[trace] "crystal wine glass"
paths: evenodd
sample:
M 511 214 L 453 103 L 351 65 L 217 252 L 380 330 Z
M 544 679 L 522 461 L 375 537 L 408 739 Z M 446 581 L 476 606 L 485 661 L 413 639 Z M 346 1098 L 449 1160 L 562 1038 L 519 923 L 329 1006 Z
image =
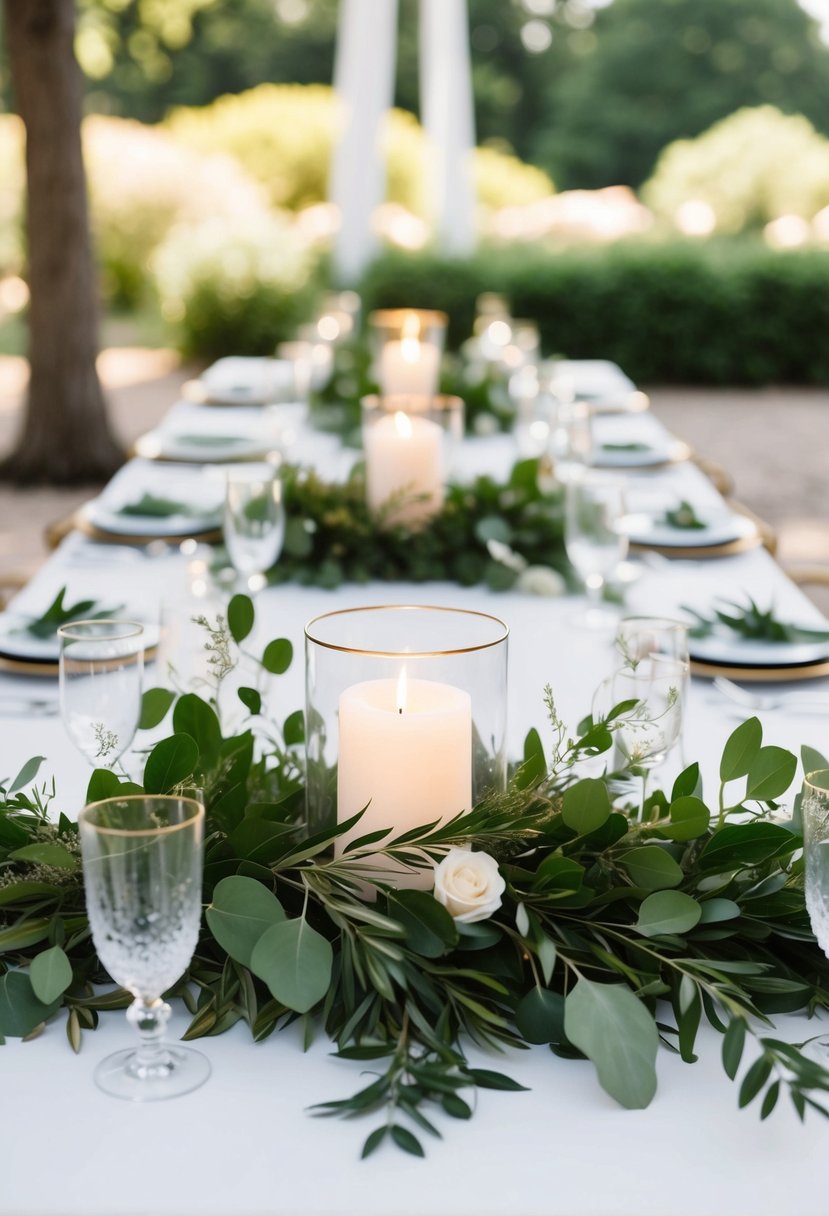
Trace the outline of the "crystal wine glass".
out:
M 568 558 L 584 581 L 588 600 L 588 611 L 577 618 L 574 623 L 582 627 L 597 629 L 612 627 L 618 619 L 618 613 L 602 607 L 602 595 L 606 580 L 627 554 L 628 540 L 622 527 L 625 508 L 622 487 L 618 481 L 592 476 L 587 476 L 567 484 L 565 498 L 565 545 Z
M 629 710 L 617 716 L 614 725 L 614 740 L 625 763 L 638 769 L 642 775 L 640 818 L 644 810 L 648 774 L 662 762 L 681 736 L 685 695 L 684 686 L 687 668 L 684 663 L 673 658 L 653 654 L 639 660 L 635 667 L 627 666 L 620 669 L 602 687 L 602 696 L 612 702 L 604 707 L 604 712 L 623 702 L 635 702 Z
M 72 622 L 57 628 L 60 647 L 59 668 L 59 690 L 61 714 L 68 736 L 92 766 L 113 767 L 132 743 L 140 719 L 142 695 L 144 627 L 139 622 L 109 619 Z
M 590 461 L 593 447 L 592 417 L 588 404 L 580 400 L 558 399 L 553 388 L 553 396 L 558 402 L 555 412 L 555 419 L 550 438 L 550 453 L 556 478 L 561 484 L 567 484 L 583 476 Z
M 821 949 L 829 958 L 829 770 L 825 769 L 806 773 L 801 798 L 801 811 L 803 827 L 805 870 L 805 901 L 814 934 Z M 825 1066 L 829 1056 L 829 1034 L 824 1034 L 811 1041 L 811 1053 Z
M 281 553 L 285 530 L 285 518 L 281 479 L 274 465 L 257 463 L 231 466 L 227 472 L 224 523 L 224 537 L 231 562 L 244 584 L 244 590 L 254 592 L 265 586 L 264 574 L 276 561 Z
M 617 629 L 616 646 L 625 667 L 635 668 L 645 659 L 673 660 L 679 667 L 683 702 L 687 702 L 690 674 L 690 661 L 688 643 L 688 629 L 685 623 L 674 618 L 655 616 L 627 616 L 620 621 Z M 682 741 L 681 734 L 677 742 L 681 753 Z M 679 756 L 684 768 L 684 760 Z
M 135 999 L 127 1011 L 127 1019 L 140 1035 L 140 1047 L 120 1051 L 104 1059 L 95 1070 L 95 1082 L 108 1094 L 136 1101 L 152 1101 L 180 1095 L 199 1087 L 209 1076 L 210 1064 L 202 1054 L 186 1047 L 163 1045 L 164 1030 L 171 1011 L 160 995 L 178 980 L 188 966 L 198 940 L 201 918 L 204 807 L 197 801 L 183 797 L 134 795 L 90 804 L 78 814 L 88 916 L 98 957 L 113 979 L 132 993 Z

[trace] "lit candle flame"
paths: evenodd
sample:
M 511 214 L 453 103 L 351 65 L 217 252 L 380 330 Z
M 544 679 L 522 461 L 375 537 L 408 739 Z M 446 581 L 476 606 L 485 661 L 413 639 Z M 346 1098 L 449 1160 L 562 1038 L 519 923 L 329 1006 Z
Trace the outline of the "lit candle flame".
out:
M 421 344 L 419 340 L 420 330 L 420 322 L 418 316 L 414 313 L 409 313 L 404 320 L 401 333 L 400 355 L 406 363 L 415 364 L 419 362 L 421 357 Z
M 401 670 L 398 678 L 396 699 L 398 714 L 402 715 L 406 706 L 407 698 L 407 681 L 406 670 L 405 665 Z
M 401 411 L 396 411 L 394 415 L 395 431 L 401 439 L 411 439 L 413 432 L 412 424 L 410 419 L 407 414 Z

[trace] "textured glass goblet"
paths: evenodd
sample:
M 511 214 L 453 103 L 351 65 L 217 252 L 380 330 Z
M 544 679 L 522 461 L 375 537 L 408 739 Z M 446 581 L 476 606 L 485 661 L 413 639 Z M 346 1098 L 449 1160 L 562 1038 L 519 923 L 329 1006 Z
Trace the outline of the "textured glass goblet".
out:
M 166 1047 L 162 1038 L 171 1010 L 161 997 L 185 972 L 198 941 L 202 907 L 203 834 L 204 808 L 198 801 L 182 797 L 137 795 L 110 799 L 88 805 L 78 815 L 88 915 L 96 951 L 108 974 L 136 997 L 126 1016 L 142 1038 L 139 1048 L 120 1051 L 104 1059 L 95 1070 L 95 1083 L 108 1094 L 135 1101 L 152 1101 L 177 1096 L 199 1087 L 211 1073 L 208 1060 L 200 1053 L 181 1046 Z
M 805 870 L 805 900 L 813 931 L 821 949 L 829 958 L 829 770 L 818 770 L 806 774 L 801 797 L 801 811 L 803 827 Z M 809 1052 L 825 1066 L 829 1060 L 829 1033 L 811 1040 Z
M 57 629 L 60 647 L 59 670 L 59 688 L 61 715 L 69 737 L 92 766 L 113 767 L 131 744 L 140 721 L 144 651 L 144 627 L 138 622 L 108 619 L 72 622 Z

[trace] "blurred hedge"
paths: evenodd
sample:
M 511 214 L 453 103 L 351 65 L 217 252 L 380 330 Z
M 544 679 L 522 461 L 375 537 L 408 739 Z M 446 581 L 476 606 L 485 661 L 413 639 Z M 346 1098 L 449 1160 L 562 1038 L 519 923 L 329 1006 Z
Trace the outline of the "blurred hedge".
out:
M 611 247 L 570 249 L 560 252 L 530 250 L 486 250 L 462 262 L 431 255 L 386 254 L 369 269 L 362 286 L 365 308 L 405 305 L 443 308 L 450 316 L 450 345 L 457 346 L 471 333 L 476 295 L 483 291 L 500 291 L 509 297 L 514 315 L 537 319 L 544 352 L 578 358 L 604 357 L 616 361 L 638 384 L 667 383 L 751 385 L 770 383 L 829 383 L 829 252 L 776 252 L 750 240 L 721 240 L 699 244 L 690 241 L 673 243 L 621 242 Z

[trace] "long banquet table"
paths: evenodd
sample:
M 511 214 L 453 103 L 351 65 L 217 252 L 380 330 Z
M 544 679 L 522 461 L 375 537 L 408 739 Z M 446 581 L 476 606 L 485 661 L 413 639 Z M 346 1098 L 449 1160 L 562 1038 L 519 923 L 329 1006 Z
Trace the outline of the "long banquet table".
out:
M 647 1111 L 625 1112 L 602 1092 L 587 1062 L 561 1060 L 542 1047 L 494 1058 L 471 1048 L 471 1060 L 506 1072 L 529 1088 L 529 1093 L 479 1092 L 475 1116 L 469 1123 L 437 1117 L 445 1139 L 424 1138 L 428 1158 L 422 1162 L 385 1146 L 368 1163 L 358 1160 L 363 1138 L 379 1120 L 313 1119 L 306 1111 L 312 1103 L 349 1095 L 361 1084 L 361 1064 L 331 1059 L 324 1035 L 304 1054 L 296 1026 L 253 1045 L 243 1024 L 198 1044 L 214 1068 L 204 1088 L 174 1101 L 132 1106 L 98 1092 L 91 1076 L 97 1059 L 131 1040 L 123 1014 L 109 1014 L 94 1034 L 85 1034 L 80 1056 L 69 1050 L 62 1017 L 52 1021 L 34 1042 L 9 1041 L 0 1052 L 4 1117 L 0 1143 L 0 1212 L 9 1216 L 379 1216 L 757 1216 L 826 1216 L 826 1160 L 829 1126 L 813 1114 L 801 1125 L 787 1100 L 762 1124 L 755 1107 L 738 1113 L 737 1092 L 720 1067 L 720 1036 L 704 1027 L 698 1039 L 699 1062 L 688 1066 L 666 1050 L 659 1055 L 659 1091 Z M 478 608 L 502 617 L 510 627 L 509 743 L 514 754 L 531 724 L 543 728 L 542 685 L 549 680 L 562 716 L 573 725 L 590 708 L 591 692 L 613 666 L 610 641 L 571 626 L 575 601 L 437 585 L 374 584 L 328 592 L 288 585 L 266 589 L 257 597 L 257 637 L 288 636 L 297 650 L 293 669 L 273 682 L 269 706 L 280 718 L 303 703 L 302 640 L 305 621 L 321 611 L 361 604 L 411 602 Z M 175 549 L 154 558 L 112 551 L 104 563 L 97 544 L 73 532 L 17 599 L 16 608 L 41 611 L 61 585 L 111 601 L 113 593 L 150 619 L 171 589 L 184 583 L 186 559 Z M 629 589 L 628 610 L 662 614 L 703 595 L 752 592 L 803 621 L 818 614 L 760 547 L 730 558 L 645 568 Z M 14 773 L 31 754 L 43 754 L 59 780 L 55 808 L 73 816 L 82 804 L 88 769 L 67 739 L 59 717 L 22 714 L 0 720 L 0 775 Z M 701 679 L 691 681 L 684 739 L 686 757 L 701 759 L 710 793 L 722 742 L 743 716 Z M 829 719 L 786 710 L 762 713 L 767 740 L 796 750 L 804 743 L 828 751 Z M 56 696 L 49 681 L 3 675 L 2 695 Z M 803 1017 L 780 1017 L 778 1034 L 797 1042 L 816 1032 Z M 178 1009 L 171 1029 L 183 1030 L 186 1016 Z M 826 695 L 829 678 L 809 685 Z

